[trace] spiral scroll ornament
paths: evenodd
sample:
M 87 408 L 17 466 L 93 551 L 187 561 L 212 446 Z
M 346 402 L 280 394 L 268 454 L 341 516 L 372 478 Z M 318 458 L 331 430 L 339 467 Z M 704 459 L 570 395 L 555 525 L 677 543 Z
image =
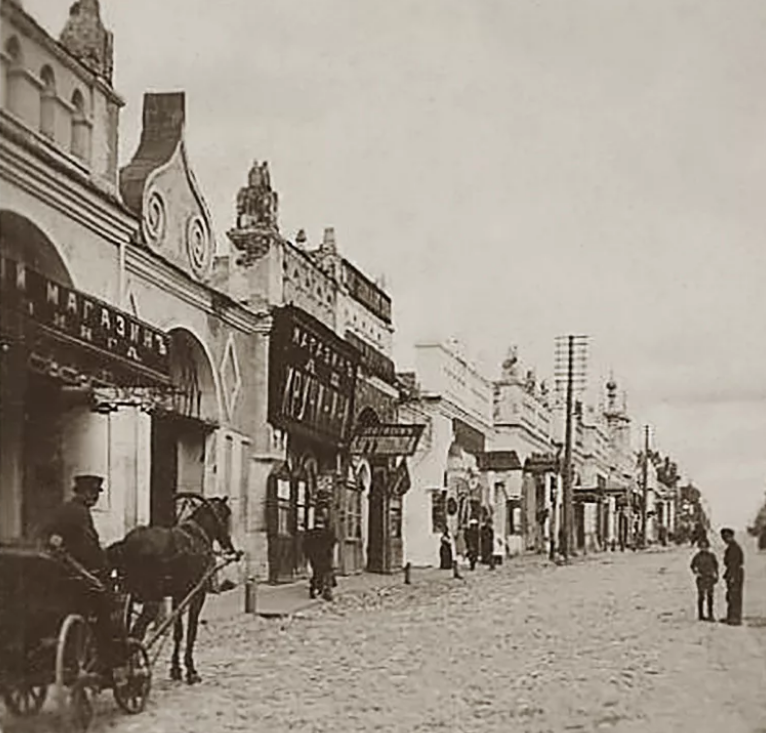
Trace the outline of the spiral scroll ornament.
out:
M 144 224 L 144 230 L 146 238 L 150 243 L 157 244 L 161 243 L 165 236 L 166 224 L 166 210 L 165 203 L 162 197 L 158 192 L 154 191 L 148 197 L 145 209 Z
M 211 241 L 208 229 L 201 217 L 195 216 L 190 219 L 187 226 L 186 239 L 188 257 L 193 271 L 198 277 L 202 277 L 207 273 L 212 257 Z

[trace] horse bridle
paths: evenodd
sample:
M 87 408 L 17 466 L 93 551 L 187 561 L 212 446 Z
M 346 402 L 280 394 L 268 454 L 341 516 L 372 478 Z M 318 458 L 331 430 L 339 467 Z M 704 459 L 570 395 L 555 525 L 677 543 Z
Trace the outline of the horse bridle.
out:
M 211 513 L 216 523 L 219 534 L 219 538 L 211 537 L 202 525 L 193 518 L 193 516 L 186 520 L 187 524 L 195 526 L 210 543 L 212 545 L 218 538 L 219 544 L 223 545 L 220 539 L 222 537 L 228 536 L 224 523 L 217 510 L 212 503 L 206 503 L 202 505 L 209 513 Z M 228 544 L 231 544 L 230 539 Z

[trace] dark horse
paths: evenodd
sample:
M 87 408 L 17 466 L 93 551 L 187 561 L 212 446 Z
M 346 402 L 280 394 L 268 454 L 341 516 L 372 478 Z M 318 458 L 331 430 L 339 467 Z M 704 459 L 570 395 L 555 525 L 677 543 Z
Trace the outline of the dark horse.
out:
M 174 611 L 188 594 L 203 578 L 215 561 L 214 543 L 218 542 L 224 551 L 235 553 L 230 536 L 231 511 L 226 498 L 205 498 L 186 520 L 174 527 L 139 526 L 130 531 L 123 540 L 110 546 L 106 551 L 110 562 L 121 578 L 124 590 L 144 605 L 142 611 L 130 631 L 132 637 L 143 640 L 149 625 L 157 618 L 163 598 L 171 597 Z M 209 587 L 203 586 L 193 598 L 188 609 L 187 634 L 184 658 L 187 682 L 191 684 L 201 681 L 194 665 L 193 651 L 198 629 L 199 618 Z M 181 680 L 180 647 L 183 637 L 183 622 L 180 614 L 174 625 L 174 645 L 170 672 L 172 680 Z

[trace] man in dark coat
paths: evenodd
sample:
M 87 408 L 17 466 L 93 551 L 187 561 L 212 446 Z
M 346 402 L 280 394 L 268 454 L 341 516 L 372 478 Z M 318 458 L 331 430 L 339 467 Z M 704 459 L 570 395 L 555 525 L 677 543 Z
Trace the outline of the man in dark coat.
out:
M 469 521 L 469 525 L 464 532 L 464 536 L 467 556 L 469 561 L 471 570 L 475 569 L 479 554 L 479 546 L 480 542 L 478 520 L 474 518 Z
M 332 600 L 333 574 L 332 575 L 333 552 L 337 539 L 324 513 L 318 513 L 316 519 L 314 528 L 308 531 L 305 544 L 305 554 L 311 566 L 312 574 L 310 581 L 310 597 L 314 599 L 318 593 L 326 600 Z
M 109 569 L 105 552 L 101 545 L 98 533 L 92 520 L 91 509 L 97 502 L 102 491 L 103 477 L 86 474 L 75 476 L 72 498 L 58 507 L 44 527 L 44 540 L 49 547 L 63 551 L 73 560 L 94 577 L 97 582 L 89 584 L 83 593 L 82 599 L 87 611 L 95 615 L 96 621 L 94 629 L 100 652 L 99 656 L 103 672 L 107 672 L 115 660 L 112 640 L 114 635 L 110 617 L 110 597 L 108 589 Z
M 492 566 L 493 564 L 492 560 L 494 545 L 494 531 L 491 523 L 488 519 L 482 526 L 480 532 L 480 545 L 481 563 Z
M 723 528 L 721 532 L 721 537 L 726 545 L 724 560 L 725 571 L 723 576 L 727 586 L 727 616 L 721 621 L 730 625 L 742 625 L 743 592 L 744 578 L 744 557 L 742 549 L 735 539 L 735 532 L 729 528 Z

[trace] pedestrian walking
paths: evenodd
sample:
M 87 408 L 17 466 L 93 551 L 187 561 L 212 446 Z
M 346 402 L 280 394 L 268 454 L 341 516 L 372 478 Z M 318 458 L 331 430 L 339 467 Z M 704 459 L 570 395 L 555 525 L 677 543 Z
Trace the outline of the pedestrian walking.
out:
M 718 562 L 714 553 L 710 551 L 707 539 L 699 541 L 699 549 L 691 561 L 691 568 L 696 578 L 698 619 L 705 621 L 714 621 L 714 588 L 719 578 Z M 703 612 L 707 607 L 707 617 Z
M 491 565 L 494 546 L 494 532 L 491 520 L 486 519 L 480 530 L 480 547 L 481 563 L 487 565 Z
M 727 588 L 726 600 L 727 604 L 727 611 L 726 618 L 721 621 L 730 625 L 742 625 L 742 617 L 744 574 L 744 557 L 742 549 L 735 539 L 735 531 L 729 528 L 723 528 L 720 534 L 726 545 L 723 562 L 725 567 L 724 578 Z
M 319 595 L 326 600 L 332 600 L 332 589 L 336 584 L 332 570 L 333 556 L 333 551 L 337 540 L 333 531 L 323 513 L 318 513 L 315 522 L 314 528 L 308 531 L 304 544 L 304 552 L 311 566 L 312 574 L 310 581 L 309 593 L 310 597 L 314 598 Z
M 493 564 L 496 566 L 502 564 L 505 555 L 506 547 L 504 538 L 499 534 L 495 534 L 493 552 Z
M 469 525 L 465 530 L 464 535 L 466 547 L 466 552 L 471 570 L 475 570 L 479 555 L 479 547 L 480 541 L 478 520 L 474 518 L 469 521 Z
M 440 569 L 453 569 L 453 561 L 452 540 L 449 531 L 446 527 L 441 535 L 440 544 Z

